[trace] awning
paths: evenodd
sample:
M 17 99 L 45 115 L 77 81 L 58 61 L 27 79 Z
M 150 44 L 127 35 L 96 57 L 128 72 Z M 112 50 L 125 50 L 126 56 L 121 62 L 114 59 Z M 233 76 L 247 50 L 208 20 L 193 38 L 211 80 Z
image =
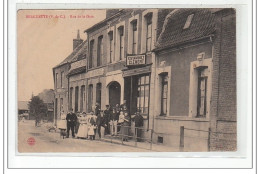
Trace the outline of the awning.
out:
M 139 68 L 129 69 L 122 70 L 123 74 L 123 77 L 125 77 L 137 75 L 141 74 L 150 73 L 151 71 L 151 65 L 143 67 Z

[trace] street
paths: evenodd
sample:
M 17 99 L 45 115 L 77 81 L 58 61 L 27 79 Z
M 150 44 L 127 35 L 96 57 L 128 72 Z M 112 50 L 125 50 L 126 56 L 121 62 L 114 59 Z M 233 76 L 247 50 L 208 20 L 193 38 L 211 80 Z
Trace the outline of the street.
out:
M 47 129 L 44 124 L 39 127 L 34 127 L 34 120 L 25 120 L 25 122 L 20 121 L 18 124 L 18 150 L 20 153 L 25 152 L 30 153 L 53 152 L 148 152 L 149 150 L 138 148 L 117 144 L 97 140 L 91 141 L 91 140 L 67 138 L 63 139 L 60 136 L 59 131 L 55 132 L 54 131 L 50 132 Z

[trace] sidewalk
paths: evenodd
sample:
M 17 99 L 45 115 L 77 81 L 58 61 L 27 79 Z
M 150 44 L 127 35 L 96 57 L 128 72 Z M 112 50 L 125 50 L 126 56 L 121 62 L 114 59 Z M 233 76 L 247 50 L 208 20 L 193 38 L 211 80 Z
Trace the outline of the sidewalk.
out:
M 148 142 L 135 142 L 135 140 L 134 139 L 130 139 L 126 142 L 127 141 L 122 141 L 117 135 L 117 137 L 109 135 L 105 135 L 105 137 L 101 139 L 98 138 L 98 135 L 96 135 L 96 140 L 92 141 L 93 142 L 102 142 L 120 145 L 125 146 L 127 146 L 139 149 L 143 149 L 147 151 L 162 152 L 180 152 L 180 151 L 179 147 L 171 147 L 160 144 L 156 144 Z M 50 137 L 52 137 L 53 141 L 61 141 L 62 137 L 60 137 L 60 131 L 58 128 L 55 133 L 54 131 L 49 132 L 48 129 L 50 127 L 49 124 L 51 123 L 44 123 L 40 126 L 41 128 L 39 129 L 42 129 L 46 130 L 47 134 L 49 134 Z M 84 141 L 84 139 L 78 139 L 80 141 Z M 76 139 L 78 138 L 74 138 Z
M 102 139 L 100 140 L 102 141 L 110 143 L 119 144 L 126 146 L 129 146 L 137 148 L 149 150 L 157 152 L 180 152 L 180 151 L 179 147 L 171 147 L 160 144 L 156 144 L 145 141 L 146 142 L 135 142 L 135 140 L 133 139 L 128 140 L 127 142 L 125 141 L 123 141 L 118 137 L 113 136 L 109 135 L 104 135 L 106 136 Z

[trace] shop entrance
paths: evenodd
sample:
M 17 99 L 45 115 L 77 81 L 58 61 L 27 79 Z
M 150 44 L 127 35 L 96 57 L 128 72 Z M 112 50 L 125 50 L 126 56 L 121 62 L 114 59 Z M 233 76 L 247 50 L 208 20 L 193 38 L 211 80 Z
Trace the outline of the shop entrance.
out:
M 120 99 L 121 91 L 121 87 L 119 83 L 115 81 L 113 82 L 111 82 L 108 87 L 109 89 L 109 103 L 111 107 L 115 107 L 117 103 L 118 104 L 120 105 Z
M 128 111 L 129 109 L 131 115 L 135 114 L 137 110 L 141 110 L 140 111 L 143 116 L 148 116 L 149 108 L 150 85 L 150 74 L 140 74 L 142 75 L 137 75 L 125 77 L 124 81 L 125 83 L 124 98 L 127 102 L 127 103 Z

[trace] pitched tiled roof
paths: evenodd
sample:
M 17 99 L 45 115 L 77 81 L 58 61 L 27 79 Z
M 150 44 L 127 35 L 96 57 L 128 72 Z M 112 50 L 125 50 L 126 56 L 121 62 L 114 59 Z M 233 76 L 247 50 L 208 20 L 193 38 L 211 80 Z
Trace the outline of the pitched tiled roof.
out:
M 65 64 L 68 63 L 75 61 L 77 61 L 77 59 L 79 56 L 80 55 L 84 53 L 84 51 L 86 55 L 87 51 L 87 47 L 88 43 L 86 39 L 85 41 L 84 41 L 77 47 L 73 50 L 73 52 L 60 63 L 53 68 L 56 68 Z
M 68 76 L 69 76 L 81 73 L 85 73 L 86 71 L 86 66 L 82 66 L 82 67 L 77 68 L 69 71 Z
M 215 31 L 214 18 L 214 16 L 209 9 L 176 9 L 173 11 L 166 17 L 162 31 L 157 41 L 155 51 L 164 49 L 176 46 L 202 38 L 209 36 Z M 183 29 L 184 26 L 186 22 L 187 18 L 190 14 L 194 14 L 189 28 L 185 29 Z

